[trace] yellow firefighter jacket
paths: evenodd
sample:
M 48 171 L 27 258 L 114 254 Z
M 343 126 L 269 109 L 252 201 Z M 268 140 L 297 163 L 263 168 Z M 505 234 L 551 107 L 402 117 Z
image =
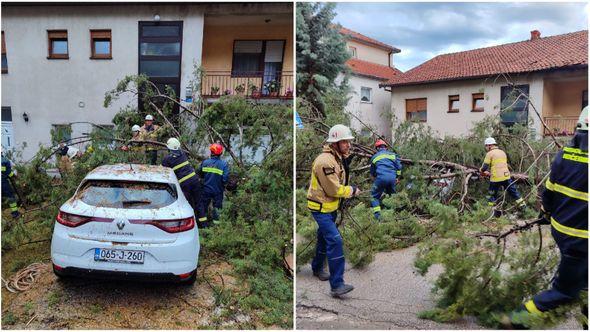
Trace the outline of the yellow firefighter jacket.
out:
M 507 156 L 505 152 L 497 148 L 493 148 L 492 150 L 488 151 L 485 157 L 484 162 L 484 166 L 488 164 L 491 172 L 490 182 L 499 182 L 504 181 L 510 179 L 510 172 L 508 166 Z
M 311 211 L 317 212 L 328 213 L 338 210 L 340 198 L 348 198 L 352 196 L 353 192 L 353 187 L 344 185 L 346 177 L 345 170 L 343 166 L 342 156 L 328 145 L 323 147 L 323 151 L 314 161 L 312 167 L 310 184 L 307 195 L 308 207 Z
M 157 141 L 158 139 L 158 132 L 160 128 L 160 126 L 156 125 L 152 125 L 151 131 L 150 129 L 149 132 L 144 123 L 144 125 L 140 128 L 140 134 L 141 140 L 150 141 Z M 158 145 L 147 143 L 146 146 L 148 151 L 152 150 L 156 150 L 158 149 Z

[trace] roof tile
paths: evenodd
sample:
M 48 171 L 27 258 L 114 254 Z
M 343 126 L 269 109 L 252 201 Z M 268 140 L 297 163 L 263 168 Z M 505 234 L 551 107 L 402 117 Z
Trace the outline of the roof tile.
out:
M 359 75 L 377 79 L 385 81 L 393 79 L 397 75 L 401 74 L 402 72 L 395 68 L 384 65 L 374 63 L 357 59 L 349 59 L 346 63 L 353 73 Z

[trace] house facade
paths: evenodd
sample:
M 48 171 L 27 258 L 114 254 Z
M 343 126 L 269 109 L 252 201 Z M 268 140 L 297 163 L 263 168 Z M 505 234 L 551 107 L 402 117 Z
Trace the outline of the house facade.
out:
M 400 53 L 399 49 L 346 28 L 341 28 L 340 32 L 346 40 L 347 48 L 352 56 L 346 63 L 350 70 L 349 83 L 351 90 L 350 98 L 345 110 L 355 116 L 351 116 L 351 127 L 365 135 L 372 134 L 363 124 L 370 126 L 375 132 L 386 137 L 391 137 L 391 120 L 389 114 L 391 106 L 391 96 L 389 92 L 379 86 L 379 85 L 388 81 L 401 72 L 393 66 L 393 54 Z
M 232 63 L 238 63 L 239 74 L 251 78 L 258 77 L 260 86 L 265 72 L 268 81 L 281 82 L 285 90 L 282 95 L 266 92 L 256 97 L 262 100 L 280 98 L 287 103 L 286 90 L 292 83 L 292 58 L 288 49 L 292 42 L 292 3 L 248 3 L 214 4 L 209 3 L 163 4 L 137 3 L 73 4 L 12 4 L 2 3 L 2 149 L 12 149 L 22 152 L 22 160 L 28 160 L 37 152 L 39 145 L 52 146 L 52 132 L 61 131 L 66 139 L 87 135 L 94 129 L 91 124 L 112 126 L 112 117 L 125 105 L 137 106 L 137 97 L 129 96 L 115 102 L 108 108 L 103 107 L 104 93 L 114 88 L 118 81 L 127 75 L 146 74 L 159 87 L 170 86 L 183 102 L 203 91 L 190 91 L 190 85 L 195 65 L 204 70 L 203 90 L 211 71 L 222 71 L 232 78 Z M 280 40 L 283 44 L 280 64 L 277 45 L 266 46 L 262 53 L 258 41 Z M 247 44 L 241 54 L 239 40 L 255 41 Z M 254 61 L 261 61 L 258 68 L 249 67 Z M 230 93 L 237 93 L 234 87 Z
M 587 105 L 588 73 L 587 31 L 583 31 L 542 38 L 537 30 L 531 32 L 531 40 L 438 56 L 381 85 L 391 89 L 391 112 L 398 121 L 414 121 L 426 123 L 442 135 L 462 136 L 468 133 L 476 122 L 480 121 L 487 115 L 500 115 L 501 121 L 508 126 L 518 123 L 525 124 L 532 122 L 532 129 L 539 135 L 548 135 L 550 130 L 554 135 L 572 135 L 581 109 Z M 539 115 L 547 125 L 546 129 L 542 124 Z

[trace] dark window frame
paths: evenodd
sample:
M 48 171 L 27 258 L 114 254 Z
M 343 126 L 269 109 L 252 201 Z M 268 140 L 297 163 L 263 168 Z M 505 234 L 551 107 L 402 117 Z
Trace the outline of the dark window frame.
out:
M 60 29 L 58 30 L 47 30 L 48 42 L 48 54 L 47 59 L 54 60 L 65 60 L 69 59 L 69 48 L 68 31 L 64 29 Z M 67 53 L 63 54 L 57 54 L 53 53 L 53 41 L 66 41 Z M 60 34 L 65 34 L 65 37 L 61 37 Z
M 523 125 L 528 125 L 529 114 L 528 101 L 522 109 L 518 110 L 511 110 L 511 112 L 522 112 L 526 115 L 524 117 L 523 115 L 524 121 L 519 122 L 517 121 L 514 122 L 510 121 L 506 121 L 506 115 L 507 109 L 504 108 L 504 101 L 516 88 L 527 94 L 527 100 L 530 96 L 530 84 L 521 84 L 517 85 L 509 84 L 510 85 L 500 86 L 500 115 L 502 124 L 508 127 L 510 127 L 516 123 L 519 123 Z M 508 91 L 509 88 L 513 91 Z
M 282 41 L 283 43 L 282 56 L 280 64 L 280 72 L 282 73 L 284 65 L 285 50 L 287 41 L 286 39 L 234 39 L 232 49 L 232 63 L 231 74 L 230 74 L 232 78 L 247 77 L 264 77 L 264 60 L 266 53 L 266 43 L 270 41 Z M 235 69 L 236 60 L 235 57 L 236 53 L 234 53 L 235 47 L 236 42 L 240 41 L 258 41 L 262 42 L 261 52 L 259 56 L 258 66 L 258 70 L 252 74 L 236 72 Z M 236 54 L 242 54 L 241 52 Z
M 588 106 L 588 91 L 587 89 L 582 91 L 582 109 L 587 106 Z
M 1 31 L 1 50 L 2 62 L 3 64 L 5 59 L 6 61 L 6 67 L 2 66 L 1 71 L 2 74 L 4 74 L 8 73 L 8 67 L 7 56 L 5 40 L 5 35 L 4 31 Z
M 452 106 L 453 102 L 455 101 L 459 102 L 460 100 L 460 95 L 449 95 L 448 98 L 449 102 L 448 103 L 448 109 L 447 113 L 459 113 L 460 109 L 459 108 L 453 109 Z
M 91 54 L 90 59 L 97 60 L 112 60 L 112 49 L 113 45 L 112 40 L 112 33 L 110 29 L 90 29 L 90 40 Z M 109 54 L 97 54 L 95 48 L 95 41 L 109 41 Z M 109 37 L 104 37 L 107 36 Z
M 483 93 L 472 93 L 472 105 L 471 112 L 484 112 L 485 108 L 484 107 L 478 108 L 475 107 L 478 99 L 479 100 L 485 101 L 485 94 Z

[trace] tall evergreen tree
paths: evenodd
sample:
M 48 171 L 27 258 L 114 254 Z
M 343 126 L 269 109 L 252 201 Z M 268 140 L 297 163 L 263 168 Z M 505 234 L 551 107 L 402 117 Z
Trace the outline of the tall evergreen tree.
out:
M 336 3 L 304 3 L 297 3 L 296 37 L 297 89 L 298 95 L 304 98 L 309 102 L 324 116 L 326 116 L 324 95 L 331 88 L 338 89 L 342 88 L 334 82 L 338 74 L 347 72 L 346 62 L 350 56 L 346 48 L 346 43 L 343 37 L 339 32 L 339 27 L 333 24 L 332 21 L 336 15 L 335 10 Z

